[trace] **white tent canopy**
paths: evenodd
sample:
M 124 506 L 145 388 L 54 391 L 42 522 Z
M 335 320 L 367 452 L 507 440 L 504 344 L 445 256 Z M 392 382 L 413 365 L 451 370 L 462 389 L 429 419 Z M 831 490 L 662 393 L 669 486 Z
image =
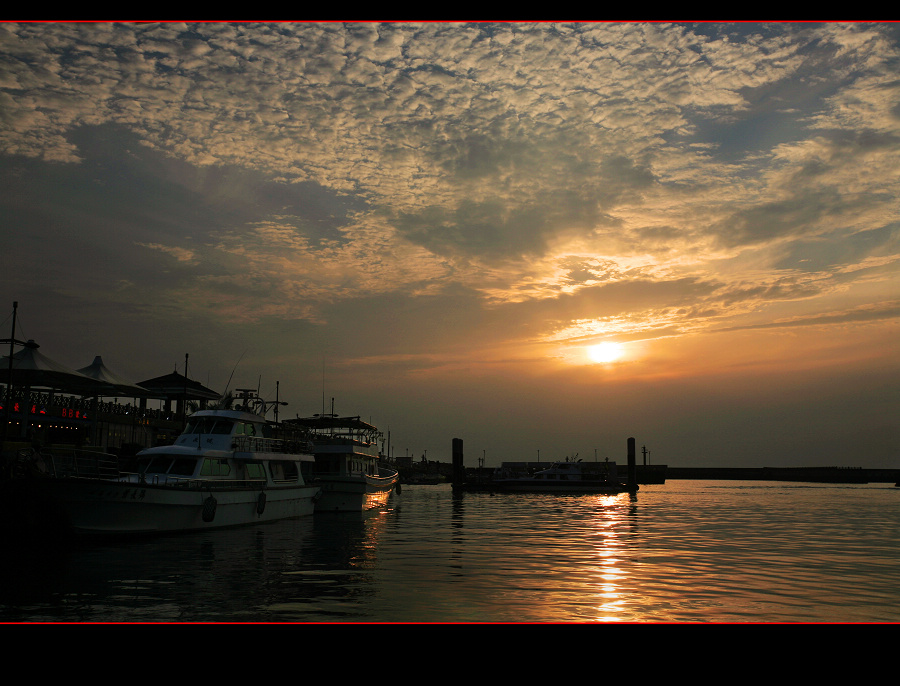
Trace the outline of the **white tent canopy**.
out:
M 11 385 L 27 387 L 49 388 L 82 395 L 96 394 L 102 385 L 99 381 L 59 363 L 38 351 L 39 345 L 29 339 L 21 350 L 12 355 L 11 364 L 9 356 L 4 356 L 0 364 L 0 381 Z
M 98 354 L 91 365 L 78 369 L 77 372 L 93 379 L 103 384 L 103 391 L 100 395 L 111 396 L 118 396 L 146 397 L 155 396 L 152 392 L 124 378 L 113 372 L 103 363 L 102 358 Z

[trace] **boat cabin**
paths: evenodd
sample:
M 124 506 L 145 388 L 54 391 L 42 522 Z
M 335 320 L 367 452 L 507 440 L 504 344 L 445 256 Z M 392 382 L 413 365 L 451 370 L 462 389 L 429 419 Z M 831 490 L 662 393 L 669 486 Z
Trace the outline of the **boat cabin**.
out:
M 358 417 L 341 417 L 331 414 L 318 414 L 311 417 L 288 420 L 284 424 L 305 429 L 315 457 L 315 474 L 320 477 L 324 475 L 339 476 L 379 476 L 379 455 L 378 442 L 382 434 L 375 426 L 363 421 Z
M 595 480 L 600 479 L 617 480 L 616 464 L 607 460 L 602 463 L 586 463 L 579 461 L 567 461 L 554 462 L 550 468 L 536 472 L 533 478 L 537 480 Z
M 198 412 L 191 416 L 182 433 L 171 446 L 161 446 L 142 451 L 138 456 L 136 477 L 150 483 L 171 483 L 181 480 L 228 481 L 232 487 L 235 481 L 245 482 L 249 486 L 267 482 L 274 485 L 297 483 L 309 478 L 313 459 L 302 433 L 292 430 L 284 430 L 268 423 L 261 416 L 242 411 L 226 410 L 207 410 Z

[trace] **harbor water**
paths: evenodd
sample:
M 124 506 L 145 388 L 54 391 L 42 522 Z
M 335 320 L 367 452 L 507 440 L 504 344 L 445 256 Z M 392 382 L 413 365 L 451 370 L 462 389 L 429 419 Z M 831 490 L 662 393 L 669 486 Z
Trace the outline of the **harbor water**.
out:
M 735 481 L 671 480 L 664 485 L 646 485 L 635 495 L 583 496 L 471 493 L 455 494 L 449 486 L 405 486 L 385 510 L 364 514 L 321 515 L 235 529 L 117 541 L 58 542 L 49 538 L 6 551 L 0 586 L 0 620 L 7 622 L 229 622 L 649 623 L 900 622 L 900 489 L 891 484 L 858 485 Z

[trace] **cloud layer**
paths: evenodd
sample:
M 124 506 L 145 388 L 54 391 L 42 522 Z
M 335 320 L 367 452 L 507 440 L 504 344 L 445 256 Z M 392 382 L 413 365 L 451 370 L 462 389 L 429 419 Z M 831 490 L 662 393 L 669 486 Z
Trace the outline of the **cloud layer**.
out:
M 605 339 L 635 342 L 845 326 L 856 321 L 881 329 L 869 345 L 883 350 L 883 328 L 897 323 L 900 112 L 898 28 L 892 24 L 424 23 L 126 23 L 0 23 L 0 174 L 10 196 L 3 203 L 9 225 L 1 245 L 15 265 L 4 278 L 4 289 L 14 294 L 24 277 L 61 303 L 92 303 L 148 321 L 209 321 L 211 327 L 256 326 L 267 332 L 299 327 L 343 360 L 388 365 L 399 374 L 540 358 L 573 361 L 580 346 Z M 348 320 L 365 324 L 368 346 L 350 345 Z

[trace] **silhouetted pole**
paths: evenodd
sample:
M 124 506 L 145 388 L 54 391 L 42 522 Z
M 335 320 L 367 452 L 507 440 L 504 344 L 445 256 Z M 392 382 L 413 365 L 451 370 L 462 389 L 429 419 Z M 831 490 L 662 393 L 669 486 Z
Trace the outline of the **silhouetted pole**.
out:
M 4 424 L 2 438 L 2 444 L 0 444 L 0 451 L 5 448 L 6 439 L 10 421 L 10 407 L 12 399 L 13 361 L 15 339 L 16 327 L 16 321 L 18 302 L 14 300 L 13 304 L 12 331 L 10 341 L 10 349 L 8 361 L 8 374 L 6 390 L 6 397 L 4 405 Z
M 633 492 L 637 490 L 636 465 L 636 443 L 634 437 L 629 437 L 627 441 L 628 451 L 628 479 L 627 484 L 629 491 Z
M 458 438 L 452 438 L 452 483 L 454 487 L 463 485 L 465 478 L 465 474 L 463 456 L 463 440 Z
M 186 425 L 187 413 L 187 389 L 188 361 L 189 355 L 187 352 L 185 356 L 184 384 L 183 393 L 182 404 L 183 426 L 183 430 Z

